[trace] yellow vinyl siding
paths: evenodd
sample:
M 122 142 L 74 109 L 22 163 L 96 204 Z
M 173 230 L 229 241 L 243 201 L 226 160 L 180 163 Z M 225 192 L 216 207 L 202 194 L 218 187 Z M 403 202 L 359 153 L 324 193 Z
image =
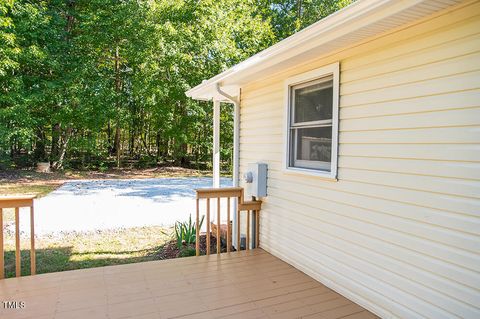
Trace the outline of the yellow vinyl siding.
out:
M 471 1 L 412 25 L 328 56 L 304 62 L 293 69 L 287 69 L 264 80 L 242 87 L 240 137 L 240 177 L 250 162 L 268 162 L 268 192 L 261 216 L 260 242 L 262 247 L 365 307 L 384 317 L 453 318 L 480 318 L 480 1 Z M 340 62 L 340 102 L 338 182 L 283 171 L 284 141 L 284 81 L 289 77 L 336 62 Z
M 368 117 L 387 115 L 427 112 L 445 110 L 460 108 L 465 108 L 478 107 L 480 99 L 480 92 L 477 88 L 472 90 L 468 90 L 456 92 L 452 92 L 450 91 L 436 95 L 431 96 L 416 97 L 412 99 L 399 100 L 381 103 L 374 103 L 357 107 L 343 108 L 340 114 L 341 119 Z

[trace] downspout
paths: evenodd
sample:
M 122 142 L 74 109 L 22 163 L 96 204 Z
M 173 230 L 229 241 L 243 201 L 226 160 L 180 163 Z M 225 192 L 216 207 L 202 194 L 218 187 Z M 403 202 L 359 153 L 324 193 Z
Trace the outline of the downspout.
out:
M 218 94 L 224 97 L 233 103 L 234 107 L 234 134 L 233 138 L 234 142 L 233 151 L 233 186 L 238 188 L 239 184 L 239 155 L 240 119 L 240 105 L 239 100 L 231 96 L 222 90 L 219 83 L 216 83 L 216 90 Z M 233 238 L 232 244 L 238 249 L 240 243 L 237 243 L 237 237 L 235 233 L 237 229 L 237 204 L 235 200 L 233 203 L 233 223 L 232 227 L 233 231 Z

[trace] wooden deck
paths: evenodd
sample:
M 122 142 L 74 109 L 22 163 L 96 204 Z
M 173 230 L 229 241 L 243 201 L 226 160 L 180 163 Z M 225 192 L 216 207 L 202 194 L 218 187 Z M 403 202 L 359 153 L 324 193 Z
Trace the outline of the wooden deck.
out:
M 260 249 L 227 254 L 206 256 L 105 267 L 7 279 L 0 281 L 0 301 L 10 301 L 25 302 L 25 309 L 5 309 L 0 302 L 0 318 L 26 318 L 45 319 L 50 318 L 61 319 L 70 318 L 87 319 L 106 318 L 110 319 L 131 318 L 149 319 L 154 318 L 337 318 L 355 319 L 376 317 L 366 310 L 331 290 L 284 262 Z

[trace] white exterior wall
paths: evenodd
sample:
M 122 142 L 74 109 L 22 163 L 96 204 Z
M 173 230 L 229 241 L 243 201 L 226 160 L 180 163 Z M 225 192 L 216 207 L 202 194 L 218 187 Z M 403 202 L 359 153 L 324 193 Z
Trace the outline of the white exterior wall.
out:
M 261 215 L 260 244 L 262 248 L 286 261 L 352 300 L 383 317 L 420 318 L 480 318 L 480 2 L 474 1 L 462 5 L 381 37 L 314 61 L 307 61 L 293 70 L 273 75 L 268 80 L 243 86 L 241 95 L 240 177 L 249 163 L 259 161 L 268 163 L 268 193 Z M 338 182 L 283 171 L 282 166 L 284 152 L 284 82 L 287 77 L 340 61 L 340 106 Z

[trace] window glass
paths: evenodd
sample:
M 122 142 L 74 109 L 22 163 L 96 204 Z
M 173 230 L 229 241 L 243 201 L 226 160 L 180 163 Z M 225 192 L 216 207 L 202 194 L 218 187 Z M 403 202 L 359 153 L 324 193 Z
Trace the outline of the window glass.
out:
M 331 127 L 321 127 L 317 128 L 313 128 L 297 129 L 297 159 L 301 160 L 318 161 L 330 162 L 331 158 Z
M 332 119 L 333 84 L 333 80 L 331 76 L 308 84 L 307 86 L 303 85 L 297 88 L 293 88 L 293 117 L 292 115 L 293 124 L 315 121 Z
M 330 171 L 330 166 L 322 164 L 321 162 L 327 163 L 331 163 L 332 143 L 332 129 L 330 125 L 325 127 L 299 128 L 292 129 L 292 146 L 291 166 L 306 168 L 318 168 L 323 170 Z

